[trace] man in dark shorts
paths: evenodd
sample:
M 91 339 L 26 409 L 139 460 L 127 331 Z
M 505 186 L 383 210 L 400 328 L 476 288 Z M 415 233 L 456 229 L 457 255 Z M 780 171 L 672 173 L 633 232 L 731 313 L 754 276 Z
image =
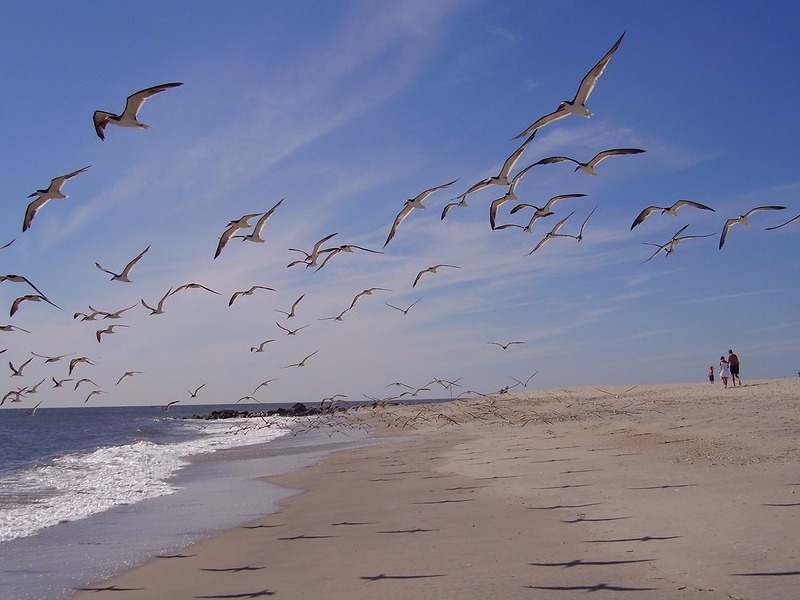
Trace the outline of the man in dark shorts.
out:
M 728 361 L 731 375 L 731 380 L 734 387 L 736 386 L 737 380 L 741 387 L 741 381 L 739 377 L 739 361 L 738 356 L 734 353 L 732 349 L 729 349 Z

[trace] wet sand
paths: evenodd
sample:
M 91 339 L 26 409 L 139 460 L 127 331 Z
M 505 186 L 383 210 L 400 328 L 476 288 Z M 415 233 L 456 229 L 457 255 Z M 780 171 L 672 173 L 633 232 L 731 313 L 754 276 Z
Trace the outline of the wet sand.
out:
M 148 562 L 109 580 L 88 586 L 76 598 L 291 598 L 335 599 L 412 598 L 584 598 L 589 593 L 607 598 L 634 597 L 653 599 L 795 599 L 800 577 L 800 378 L 748 381 L 742 387 L 723 389 L 720 383 L 648 384 L 533 390 L 434 405 L 380 406 L 350 412 L 352 427 L 370 426 L 383 443 L 331 453 L 315 465 L 267 479 L 299 492 L 282 501 L 282 510 Z

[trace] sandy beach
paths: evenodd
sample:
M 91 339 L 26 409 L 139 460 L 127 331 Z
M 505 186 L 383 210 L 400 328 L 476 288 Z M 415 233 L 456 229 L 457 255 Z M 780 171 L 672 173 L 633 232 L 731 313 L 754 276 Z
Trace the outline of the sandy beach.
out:
M 433 405 L 380 406 L 348 412 L 353 427 L 371 426 L 376 443 L 331 453 L 313 466 L 268 479 L 299 492 L 283 501 L 281 510 L 167 555 L 155 557 L 132 570 L 77 592 L 77 599 L 301 598 L 326 599 L 464 598 L 547 599 L 641 597 L 651 599 L 796 599 L 800 572 L 800 377 L 746 382 L 741 387 L 724 389 L 719 383 L 648 384 L 528 390 Z

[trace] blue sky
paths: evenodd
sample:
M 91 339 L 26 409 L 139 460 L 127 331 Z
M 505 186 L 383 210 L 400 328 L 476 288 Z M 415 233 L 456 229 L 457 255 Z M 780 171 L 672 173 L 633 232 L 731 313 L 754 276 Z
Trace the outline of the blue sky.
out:
M 774 231 L 764 231 L 800 213 L 796 110 L 800 15 L 789 3 L 669 2 L 452 2 L 139 2 L 135 11 L 105 3 L 14 2 L 4 5 L 1 113 L 0 242 L 0 272 L 25 276 L 63 311 L 42 302 L 26 302 L 0 322 L 30 331 L 0 332 L 1 358 L 16 367 L 35 354 L 68 356 L 51 364 L 36 356 L 18 377 L 7 367 L 2 392 L 39 385 L 36 393 L 4 406 L 49 406 L 235 402 L 269 379 L 254 395 L 260 402 L 315 401 L 339 393 L 355 401 L 405 392 L 393 382 L 432 389 L 419 397 L 445 397 L 450 393 L 432 379 L 459 380 L 454 392 L 493 392 L 539 371 L 528 387 L 698 381 L 729 347 L 738 351 L 745 381 L 797 374 L 800 220 Z M 540 129 L 512 172 L 553 154 L 584 160 L 607 148 L 642 148 L 646 153 L 608 158 L 589 176 L 565 162 L 536 166 L 518 184 L 519 201 L 541 206 L 553 195 L 579 193 L 587 197 L 562 201 L 530 231 L 489 228 L 488 205 L 506 190 L 497 186 L 475 193 L 441 220 L 442 208 L 475 182 L 495 174 L 518 145 L 513 136 L 575 94 L 579 81 L 625 31 L 625 37 L 587 103 L 594 117 L 570 116 Z M 99 141 L 91 124 L 94 110 L 122 111 L 127 94 L 173 80 L 184 83 L 148 100 L 138 115 L 150 130 L 106 127 L 106 141 Z M 216 260 L 212 255 L 229 220 L 265 211 L 284 198 L 264 228 L 264 245 L 232 240 Z M 29 194 L 54 178 L 87 165 L 92 167 L 63 185 L 69 199 L 51 201 L 41 209 L 26 233 L 21 227 Z M 322 269 L 285 266 L 330 233 L 337 233 L 324 247 L 352 244 L 383 252 L 339 253 Z M 645 205 L 670 205 L 682 197 L 714 207 L 714 212 L 683 208 L 676 216 L 655 214 L 633 230 L 629 226 Z M 392 242 L 383 246 L 395 216 L 409 197 L 456 178 L 403 220 Z M 717 245 L 725 221 L 759 205 L 784 205 L 786 210 L 755 213 L 749 227 L 733 226 L 722 250 Z M 561 237 L 528 254 L 557 221 L 574 212 L 561 231 L 574 234 L 595 206 L 581 241 Z M 118 270 L 147 246 L 151 248 L 131 272 L 131 284 L 113 281 L 93 263 Z M 154 305 L 170 288 L 197 282 L 220 293 L 189 289 L 167 297 L 164 314 L 151 316 L 139 301 Z M 674 254 L 646 258 L 685 224 L 686 234 L 711 236 L 684 241 Z M 33 291 L 23 283 L 0 282 L 0 308 Z M 72 319 L 91 306 L 108 312 L 135 305 L 117 321 Z M 55 389 L 51 378 L 67 378 L 68 360 L 82 355 L 96 363 L 76 365 L 71 381 Z M 498 222 L 526 223 L 529 213 L 509 214 L 511 203 L 500 208 Z M 348 307 L 359 291 L 386 287 L 360 299 L 341 321 L 327 320 Z M 440 262 L 461 267 L 427 274 L 412 288 L 416 273 Z M 243 296 L 227 306 L 232 294 L 256 284 L 276 289 Z M 113 322 L 128 325 L 97 341 L 95 333 Z M 276 325 L 305 328 L 290 337 Z M 302 295 L 293 319 L 282 315 Z M 304 367 L 289 367 L 315 351 Z M 260 354 L 249 349 L 272 338 Z M 116 383 L 126 370 L 141 373 Z M 193 401 L 187 392 L 205 384 Z

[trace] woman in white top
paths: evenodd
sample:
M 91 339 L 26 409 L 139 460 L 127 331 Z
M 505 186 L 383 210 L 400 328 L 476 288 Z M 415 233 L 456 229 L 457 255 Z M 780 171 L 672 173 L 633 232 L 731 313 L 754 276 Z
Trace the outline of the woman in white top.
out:
M 729 377 L 730 379 L 730 371 L 728 362 L 723 355 L 721 356 L 719 366 L 720 367 L 719 374 L 725 388 L 727 388 L 728 382 Z

